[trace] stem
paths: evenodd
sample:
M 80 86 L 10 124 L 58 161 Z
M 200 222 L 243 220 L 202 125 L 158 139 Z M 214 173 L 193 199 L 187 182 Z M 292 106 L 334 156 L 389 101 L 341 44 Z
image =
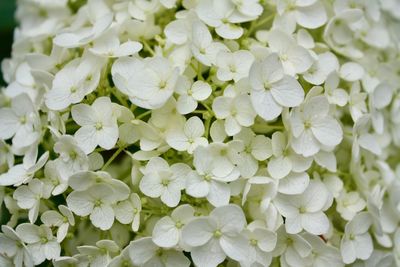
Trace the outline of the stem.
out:
M 114 86 L 112 93 L 118 100 L 118 101 L 126 107 L 128 107 L 129 106 L 126 100 L 117 92 L 116 93 L 116 89 Z
M 272 19 L 273 19 L 275 15 L 274 13 L 257 22 L 254 27 L 253 30 L 258 27 L 268 22 Z
M 208 141 L 210 127 L 211 121 L 211 116 L 210 118 L 206 120 L 205 125 L 205 137 Z
M 150 114 L 151 114 L 151 112 L 153 111 L 149 110 L 141 114 L 140 114 L 135 118 L 137 119 L 141 119 Z
M 202 75 L 202 65 L 199 61 L 197 67 L 197 79 L 200 80 L 204 80 L 203 76 Z
M 155 54 L 154 50 L 150 47 L 150 46 L 145 39 L 143 39 L 141 40 L 146 51 L 148 51 L 153 57 Z
M 211 114 L 212 116 L 214 114 L 213 110 L 206 104 L 202 102 L 201 103 Z
M 105 170 L 113 161 L 124 149 L 125 147 L 123 146 L 121 147 L 118 148 L 118 149 L 109 159 L 104 165 L 101 170 Z

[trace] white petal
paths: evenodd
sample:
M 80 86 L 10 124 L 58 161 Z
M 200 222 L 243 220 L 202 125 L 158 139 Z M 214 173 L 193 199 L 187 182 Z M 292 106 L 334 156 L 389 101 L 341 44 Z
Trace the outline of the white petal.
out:
M 317 28 L 323 25 L 327 22 L 327 15 L 323 4 L 322 3 L 317 1 L 312 5 L 308 6 L 300 7 L 297 8 L 296 17 L 297 23 L 302 26 L 306 28 L 313 29 Z
M 71 112 L 72 117 L 76 123 L 82 126 L 88 125 L 92 125 L 96 123 L 96 119 L 94 110 L 89 105 L 83 104 L 79 104 L 72 107 Z
M 90 219 L 94 226 L 98 227 L 102 230 L 107 230 L 111 228 L 114 222 L 114 212 L 110 205 L 102 205 L 98 207 L 94 207 L 93 210 L 90 215 Z
M 253 140 L 251 146 L 252 144 L 252 151 L 251 153 L 253 157 L 260 161 L 264 161 L 272 155 L 272 148 L 271 139 L 268 138 L 262 135 L 257 135 Z
M 284 78 L 277 82 L 272 85 L 271 92 L 276 102 L 283 106 L 288 107 L 293 107 L 297 106 L 301 104 L 304 98 L 304 93 L 303 89 L 297 80 L 289 76 L 285 76 Z
M 225 253 L 224 253 L 219 244 L 218 240 L 214 239 L 212 239 L 205 245 L 198 248 L 196 248 L 191 251 L 191 256 L 196 266 L 209 267 L 214 267 L 223 262 L 226 257 Z
M 161 218 L 155 225 L 152 234 L 153 242 L 157 245 L 161 247 L 169 248 L 173 247 L 177 245 L 179 241 L 179 232 L 175 225 L 176 223 L 169 217 L 168 216 Z
M 97 142 L 96 131 L 95 127 L 88 126 L 84 126 L 82 127 L 76 131 L 74 136 L 78 144 L 83 151 L 87 154 L 93 152 L 97 145 Z
M 197 218 L 193 220 L 184 226 L 182 230 L 182 238 L 185 243 L 193 247 L 196 247 L 201 246 L 207 243 L 212 237 L 215 230 L 215 225 L 210 224 L 209 219 L 204 217 L 205 218 Z
M 214 99 L 212 106 L 212 110 L 213 110 L 217 119 L 224 119 L 230 115 L 230 107 L 233 100 L 232 98 L 226 97 L 221 96 Z
M 209 182 L 205 181 L 203 177 L 199 175 L 195 172 L 191 172 L 188 176 L 186 180 L 186 193 L 194 197 L 199 198 L 207 196 L 209 194 L 210 186 Z
M 291 160 L 287 157 L 281 156 L 281 157 L 274 158 L 276 157 L 271 158 L 268 162 L 268 171 L 272 177 L 276 179 L 280 179 L 288 175 L 292 169 L 292 165 Z
M 0 109 L 0 138 L 4 139 L 8 139 L 12 137 L 14 135 L 18 128 L 18 119 L 15 114 L 11 109 L 7 108 L 4 108 Z
M 303 193 L 306 189 L 308 185 L 310 180 L 308 174 L 304 172 L 302 173 L 292 173 L 285 177 L 280 180 L 279 179 L 279 184 L 278 191 L 285 194 L 289 194 L 290 195 Z
M 240 262 L 245 261 L 248 255 L 247 254 L 248 249 L 249 249 L 248 245 L 248 241 L 241 235 L 233 236 L 223 235 L 220 239 L 220 245 L 222 249 L 225 253 L 226 255 L 235 260 Z
M 198 117 L 196 116 L 192 116 L 194 117 L 189 118 L 185 124 L 184 129 L 184 131 L 187 137 L 194 139 L 194 138 L 199 137 L 203 135 L 205 130 L 204 127 L 202 120 Z
M 161 195 L 164 191 L 164 187 L 161 183 L 160 179 L 157 174 L 153 173 L 149 173 L 149 175 L 145 175 L 140 182 L 139 187 L 142 192 L 146 195 L 152 197 L 160 197 Z
M 363 68 L 360 64 L 353 62 L 347 62 L 341 66 L 339 73 L 341 78 L 347 81 L 353 82 L 359 80 L 363 77 L 364 73 L 364 69 Z
M 103 148 L 109 150 L 113 148 L 117 142 L 119 134 L 118 128 L 116 123 L 114 126 L 110 127 L 104 127 L 96 133 L 97 141 L 98 145 Z
M 328 232 L 329 228 L 329 221 L 326 215 L 322 212 L 318 212 L 314 213 L 306 213 L 301 215 L 301 223 L 304 229 L 308 232 L 315 235 L 320 235 L 325 234 Z
M 197 102 L 191 97 L 187 95 L 180 95 L 177 102 L 177 109 L 180 114 L 187 114 L 193 112 L 197 107 Z
M 218 225 L 221 231 L 226 233 L 233 232 L 238 233 L 242 231 L 246 224 L 246 220 L 242 209 L 238 206 L 233 204 L 228 205 L 216 208 L 210 213 L 210 217 L 214 218 L 218 221 Z
M 210 184 L 209 188 L 209 192 L 207 196 L 207 200 L 214 206 L 217 207 L 221 206 L 226 205 L 229 203 L 230 197 L 230 186 L 224 183 L 215 181 L 211 181 Z
M 80 216 L 86 216 L 90 214 L 92 212 L 94 205 L 88 198 L 87 192 L 83 191 L 82 192 L 74 191 L 73 192 L 69 194 L 66 200 L 67 202 L 68 207 L 75 213 Z
M 332 147 L 337 145 L 342 141 L 343 137 L 343 133 L 342 129 L 340 125 L 336 120 L 336 119 L 329 117 L 313 120 L 312 124 L 311 129 L 316 139 L 324 145 Z
M 199 101 L 201 101 L 205 100 L 211 95 L 212 91 L 211 87 L 208 83 L 201 81 L 198 81 L 194 82 L 191 88 L 193 98 Z
M 259 116 L 265 120 L 272 120 L 276 118 L 281 114 L 282 110 L 282 106 L 278 104 L 277 103 L 272 96 L 271 92 L 267 91 L 252 91 L 251 94 L 251 99 L 253 106 L 254 109 Z

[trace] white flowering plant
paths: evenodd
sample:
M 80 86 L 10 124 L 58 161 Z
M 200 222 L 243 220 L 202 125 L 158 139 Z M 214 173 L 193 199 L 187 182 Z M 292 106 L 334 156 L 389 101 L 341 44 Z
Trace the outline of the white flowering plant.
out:
M 344 265 L 388 267 L 400 265 L 400 0 L 19 0 L 16 14 L 19 24 L 15 31 L 11 58 L 2 62 L 3 79 L 8 83 L 0 92 L 0 201 L 1 207 L 0 266 L 186 267 L 247 266 L 339 267 Z

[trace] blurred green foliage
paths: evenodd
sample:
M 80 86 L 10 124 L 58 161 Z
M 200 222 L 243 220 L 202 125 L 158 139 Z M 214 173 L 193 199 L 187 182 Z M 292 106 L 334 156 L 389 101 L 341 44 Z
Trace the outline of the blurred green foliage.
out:
M 1 42 L 0 47 L 0 61 L 10 56 L 12 43 L 13 39 L 13 30 L 16 24 L 14 19 L 14 15 L 16 4 L 16 0 L 0 0 L 0 38 Z M 0 85 L 4 85 L 4 81 L 2 79 L 2 74 L 0 69 Z

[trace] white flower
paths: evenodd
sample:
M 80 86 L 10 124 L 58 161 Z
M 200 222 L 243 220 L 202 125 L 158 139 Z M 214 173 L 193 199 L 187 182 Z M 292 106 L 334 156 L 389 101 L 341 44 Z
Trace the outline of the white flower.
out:
M 38 179 L 32 179 L 28 185 L 23 185 L 17 188 L 14 192 L 13 197 L 17 202 L 18 206 L 23 209 L 29 209 L 28 215 L 30 223 L 34 223 L 38 217 L 41 199 L 48 199 L 50 196 L 50 190 L 46 188 L 44 183 Z
M 46 260 L 50 260 L 58 258 L 60 255 L 61 249 L 60 245 L 52 234 L 52 232 L 50 228 L 44 225 L 37 226 L 37 225 L 26 223 L 24 223 L 17 226 L 16 232 L 23 242 L 27 243 L 27 247 L 29 251 L 35 265 L 39 265 Z
M 95 266 L 104 267 L 108 266 L 108 265 L 111 260 L 111 254 L 114 254 L 119 251 L 119 247 L 118 246 L 114 241 L 110 240 L 100 240 L 96 242 L 96 246 L 81 246 L 77 247 L 77 248 L 80 253 L 79 257 L 80 256 L 87 260 L 89 264 Z
M 281 214 L 286 218 L 285 225 L 287 232 L 291 234 L 297 234 L 303 229 L 312 234 L 317 235 L 326 234 L 330 226 L 328 218 L 323 212 L 326 209 L 329 193 L 324 185 L 320 182 L 312 181 L 308 186 L 306 190 L 300 195 L 284 195 L 282 194 L 278 195 L 274 202 Z
M 216 63 L 216 58 L 217 54 L 221 51 L 228 51 L 228 48 L 223 44 L 219 42 L 214 42 L 210 33 L 206 25 L 199 21 L 193 22 L 191 46 L 190 48 L 194 58 L 203 64 L 207 66 L 211 66 L 211 65 Z
M 185 248 L 185 244 L 183 243 L 181 235 L 182 229 L 187 223 L 194 218 L 194 209 L 190 205 L 186 204 L 177 207 L 171 214 L 170 216 L 166 216 L 157 221 L 154 227 L 152 234 L 152 239 L 155 244 L 161 247 L 168 248 L 174 247 L 179 244 L 180 248 Z
M 121 267 L 119 266 L 133 267 L 133 264 L 131 260 L 130 261 L 129 250 L 129 246 L 126 246 L 121 252 L 118 256 L 115 257 L 110 261 L 108 266 L 111 267 Z
M 337 203 L 336 209 L 341 215 L 345 220 L 352 220 L 354 216 L 366 207 L 366 202 L 360 197 L 359 193 L 354 191 L 350 192 L 342 191 L 340 195 L 336 198 L 336 205 Z
M 62 110 L 68 107 L 72 104 L 80 103 L 84 98 L 87 95 L 93 92 L 99 84 L 101 76 L 101 71 L 105 62 L 103 58 L 87 53 L 81 58 L 75 59 L 69 62 L 55 75 L 50 91 L 47 92 L 45 96 L 45 102 L 47 107 L 52 110 Z
M 279 30 L 273 30 L 268 33 L 267 40 L 270 51 L 277 54 L 282 65 L 286 75 L 295 76 L 295 74 L 302 73 L 308 70 L 312 65 L 314 61 L 310 53 L 303 47 L 297 44 L 297 43 L 292 37 L 285 33 Z M 278 69 L 275 75 L 279 73 Z M 272 66 L 275 67 L 280 67 L 276 66 Z
M 116 205 L 114 209 L 115 211 L 115 216 L 118 221 L 124 224 L 128 224 L 131 223 L 132 230 L 134 231 L 138 231 L 140 224 L 140 214 L 142 207 L 140 198 L 138 194 L 134 193 L 132 193 L 129 199 L 120 202 Z
M 33 267 L 34 265 L 33 258 L 26 246 L 22 240 L 16 232 L 10 227 L 6 225 L 1 225 L 2 233 L 0 233 L 0 254 L 5 257 L 12 259 L 12 263 L 16 266 L 20 266 Z M 8 265 L 3 265 L 6 266 Z
M 14 164 L 14 155 L 11 151 L 10 152 L 11 148 L 4 140 L 0 140 L 0 166 L 5 165 L 7 165 L 10 169 Z
M 176 88 L 176 91 L 179 95 L 176 108 L 180 114 L 187 114 L 192 112 L 196 109 L 198 105 L 198 101 L 203 101 L 207 99 L 211 95 L 212 91 L 211 87 L 208 83 L 201 81 L 196 81 L 191 85 L 187 78 L 182 80 L 184 81 L 179 81 Z
M 302 0 L 289 1 L 285 0 L 277 0 L 277 10 L 279 15 L 284 16 L 284 20 L 289 22 L 294 20 L 298 24 L 303 27 L 311 29 L 317 28 L 323 25 L 327 22 L 327 14 L 324 7 L 323 3 L 317 0 L 302 1 Z
M 38 152 L 36 148 L 27 152 L 23 159 L 23 163 L 21 164 L 15 165 L 6 172 L 0 175 L 0 186 L 8 186 L 12 185 L 17 186 L 22 184 L 27 183 L 33 178 L 34 174 L 44 166 L 49 156 L 49 152 L 45 152 L 36 162 Z
M 115 192 L 110 185 L 103 184 L 97 184 L 92 186 L 85 191 L 74 191 L 68 195 L 67 199 L 66 199 L 68 207 L 76 214 L 80 216 L 86 216 L 90 215 L 90 220 L 94 226 L 99 228 L 103 230 L 107 230 L 111 228 L 114 222 L 114 211 L 112 206 L 117 202 L 117 197 L 116 199 Z
M 222 81 L 228 81 L 233 80 L 236 82 L 243 78 L 248 77 L 249 71 L 252 64 L 254 60 L 254 56 L 248 51 L 244 50 L 239 50 L 232 53 L 228 52 L 222 51 L 217 54 L 216 61 L 216 65 L 218 69 L 216 74 L 218 79 Z
M 11 107 L 5 107 L 0 109 L 0 138 L 5 140 L 13 137 L 12 141 L 14 146 L 21 147 L 27 147 L 31 145 L 38 140 L 40 133 L 40 123 L 39 116 L 34 105 L 28 95 L 24 94 L 20 94 L 11 100 Z
M 344 265 L 341 259 L 340 252 L 337 248 L 325 243 L 323 239 L 317 236 L 308 234 L 304 234 L 303 236 L 312 247 L 312 250 L 310 255 L 312 258 L 313 266 L 326 266 L 343 267 Z
M 73 106 L 71 111 L 72 117 L 77 124 L 83 126 L 77 130 L 74 136 L 78 144 L 86 154 L 91 153 L 98 145 L 105 149 L 110 149 L 114 147 L 118 138 L 118 127 L 116 119 L 113 113 L 111 102 L 108 97 L 101 97 L 96 99 L 94 103 L 90 106 L 86 104 L 80 104 Z
M 302 103 L 304 96 L 304 92 L 301 86 L 293 77 L 284 74 L 283 67 L 279 59 L 277 54 L 271 54 L 262 61 L 253 63 L 250 72 L 249 78 L 252 90 L 251 93 L 251 99 L 254 109 L 260 117 L 266 120 L 272 120 L 276 118 L 281 114 L 283 107 L 294 107 L 299 105 Z
M 49 210 L 45 212 L 41 215 L 41 220 L 46 226 L 53 227 L 58 227 L 57 234 L 57 242 L 61 243 L 67 235 L 70 224 L 72 226 L 76 225 L 75 224 L 75 220 L 73 215 L 70 209 L 67 207 L 63 205 L 59 205 L 58 210 L 59 208 L 59 212 L 53 210 Z
M 353 134 L 352 153 L 352 159 L 357 163 L 360 159 L 361 155 L 361 151 L 364 149 L 376 155 L 380 155 L 382 153 L 382 149 L 379 143 L 378 143 L 376 135 L 369 133 L 370 124 L 370 116 L 366 115 L 362 115 L 364 116 L 359 117 L 355 123 L 353 127 L 353 131 L 352 136 Z
M 336 72 L 331 72 L 326 78 L 325 85 L 324 83 L 325 94 L 330 104 L 334 104 L 342 107 L 346 105 L 348 101 L 348 96 L 347 92 L 343 89 L 339 88 L 338 87 L 340 81 L 338 76 Z
M 161 201 L 165 203 L 168 207 L 173 207 L 177 206 L 180 200 L 181 196 L 181 190 L 185 188 L 185 180 L 186 176 L 190 171 L 190 167 L 185 164 L 181 163 L 174 164 L 170 167 L 165 160 L 159 157 L 153 157 L 147 164 L 143 171 L 142 169 L 143 176 L 139 186 L 140 190 L 146 195 L 155 198 L 160 197 Z
M 213 110 L 217 119 L 225 119 L 225 130 L 228 135 L 232 136 L 240 132 L 242 127 L 248 127 L 253 124 L 256 114 L 252 107 L 251 103 L 250 98 L 247 94 L 240 94 L 238 95 L 227 95 L 216 97 L 212 105 Z
M 293 110 L 290 116 L 291 129 L 293 134 L 292 147 L 296 153 L 301 154 L 306 157 L 314 155 L 323 147 L 332 148 L 339 144 L 343 138 L 343 132 L 341 127 L 337 120 L 329 114 L 329 103 L 325 96 L 316 96 L 308 99 L 303 103 L 301 108 L 297 108 Z
M 253 266 L 254 263 L 258 263 L 262 266 L 269 266 L 272 260 L 272 252 L 276 245 L 277 237 L 276 233 L 266 229 L 262 221 L 252 221 L 243 232 L 248 241 L 249 251 L 249 255 L 242 264 L 242 266 Z
M 119 201 L 125 200 L 129 197 L 130 193 L 130 189 L 128 185 L 124 182 L 120 180 L 112 178 L 112 177 L 108 172 L 100 171 L 95 172 L 91 171 L 82 171 L 75 174 L 69 177 L 68 183 L 71 188 L 76 191 L 84 191 L 90 188 L 95 185 L 103 184 L 111 186 L 114 192 L 114 197 Z
M 361 87 L 359 82 L 356 82 L 352 84 L 351 89 L 349 96 L 349 107 L 351 116 L 354 122 L 356 122 L 363 114 L 367 113 L 367 107 L 365 101 L 367 97 L 367 93 L 363 92 L 361 92 Z
M 142 59 L 127 57 L 123 57 L 115 61 L 111 69 L 113 80 L 118 90 L 129 97 L 130 101 L 136 105 L 148 109 L 154 109 L 162 107 L 172 95 L 176 86 L 178 78 L 178 69 L 173 67 L 172 66 L 168 59 L 161 57 L 155 57 Z
M 179 151 L 186 151 L 191 155 L 195 149 L 199 146 L 208 146 L 208 140 L 203 137 L 205 129 L 202 120 L 195 116 L 188 119 L 185 123 L 183 129 L 172 126 L 172 129 L 169 130 L 166 135 L 166 142 L 173 148 Z
M 128 9 L 129 14 L 134 18 L 138 20 L 143 20 L 147 21 L 149 16 L 150 16 L 156 12 L 157 12 L 160 7 L 160 5 L 159 1 L 155 0 L 145 1 L 147 0 L 135 0 L 129 2 Z
M 307 71 L 307 72 L 303 74 L 304 79 L 312 84 L 316 85 L 320 85 L 329 79 L 327 79 L 327 78 L 330 73 L 335 72 L 339 69 L 339 63 L 337 58 L 333 53 L 329 52 L 324 52 L 326 53 L 319 54 L 316 60 L 313 64 Z M 332 87 L 332 90 L 336 88 L 338 84 L 338 82 L 333 89 Z
M 149 266 L 172 267 L 190 267 L 190 261 L 184 256 L 182 252 L 177 251 L 173 250 L 165 250 L 161 249 L 156 245 L 153 242 L 151 237 L 146 237 L 134 241 L 130 243 L 129 248 L 129 254 L 132 261 L 136 266 Z
M 60 155 L 60 159 L 57 165 L 62 168 L 62 172 L 65 172 L 71 175 L 79 171 L 88 170 L 89 165 L 89 161 L 87 156 L 83 150 L 79 146 L 76 140 L 72 136 L 66 135 L 62 135 L 57 141 L 54 145 L 54 151 Z
M 226 182 L 232 181 L 238 179 L 239 173 L 235 171 L 230 172 L 225 176 L 219 177 L 213 174 L 213 165 L 215 161 L 210 155 L 210 151 L 203 147 L 196 148 L 194 155 L 194 159 L 193 163 L 197 171 L 188 173 L 186 180 L 186 193 L 194 197 L 206 197 L 209 202 L 216 207 L 226 205 L 229 203 L 230 195 L 230 187 Z
M 239 152 L 238 159 L 236 163 L 241 175 L 246 178 L 251 177 L 255 175 L 258 169 L 258 161 L 264 161 L 272 155 L 272 150 L 271 141 L 269 138 L 262 135 L 257 135 L 253 133 L 250 129 L 244 127 L 241 132 L 234 136 L 234 140 L 238 140 L 242 141 L 244 145 L 243 150 Z
M 278 236 L 276 247 L 273 252 L 273 256 L 280 255 L 280 262 L 282 265 L 286 264 L 290 266 L 307 266 L 311 264 L 309 256 L 311 254 L 312 248 L 309 242 L 305 238 L 300 235 L 296 234 L 290 234 L 286 233 L 285 229 L 282 225 L 277 232 L 277 238 Z
M 59 34 L 54 38 L 54 43 L 59 46 L 63 47 L 72 48 L 82 46 L 90 42 L 103 34 L 105 30 L 109 28 L 113 20 L 113 15 L 112 13 L 104 1 L 100 1 L 90 0 L 87 5 L 84 6 L 77 15 L 76 22 L 72 24 L 70 28 Z
M 184 226 L 182 233 L 183 241 L 192 247 L 191 252 L 191 256 L 195 264 L 199 266 L 210 267 L 215 267 L 220 263 L 228 256 L 233 259 L 239 261 L 244 261 L 246 258 L 246 254 L 247 240 L 240 234 L 246 225 L 246 221 L 242 209 L 235 205 L 230 205 L 222 206 L 214 209 L 207 217 L 202 217 L 194 219 Z
M 121 44 L 119 39 L 118 34 L 115 29 L 112 29 L 107 32 L 103 34 L 93 42 L 93 47 L 88 50 L 93 53 L 100 56 L 109 57 L 118 57 L 129 56 L 134 54 L 141 50 L 143 46 L 138 42 L 129 40 Z
M 345 229 L 345 233 L 341 241 L 340 249 L 343 260 L 344 263 L 349 264 L 353 263 L 357 258 L 362 260 L 366 260 L 371 256 L 373 249 L 372 239 L 368 231 L 368 230 L 371 225 L 372 221 L 370 216 L 367 212 L 363 212 L 356 215 L 351 221 L 347 223 Z
M 252 20 L 252 17 L 242 16 L 238 15 L 237 13 L 235 4 L 230 0 L 222 0 L 217 2 L 210 0 L 207 0 L 199 2 L 196 8 L 196 12 L 200 19 L 205 22 L 208 26 L 214 27 L 218 35 L 224 38 L 229 39 L 236 39 L 240 38 L 243 33 L 243 29 L 239 26 L 233 24 Z
M 272 136 L 272 152 L 273 156 L 269 160 L 267 165 L 269 174 L 276 179 L 280 179 L 288 175 L 291 171 L 298 172 L 302 172 L 309 168 L 312 163 L 312 158 L 308 157 L 303 157 L 293 152 L 293 151 L 287 141 L 287 137 L 281 132 L 274 132 Z

